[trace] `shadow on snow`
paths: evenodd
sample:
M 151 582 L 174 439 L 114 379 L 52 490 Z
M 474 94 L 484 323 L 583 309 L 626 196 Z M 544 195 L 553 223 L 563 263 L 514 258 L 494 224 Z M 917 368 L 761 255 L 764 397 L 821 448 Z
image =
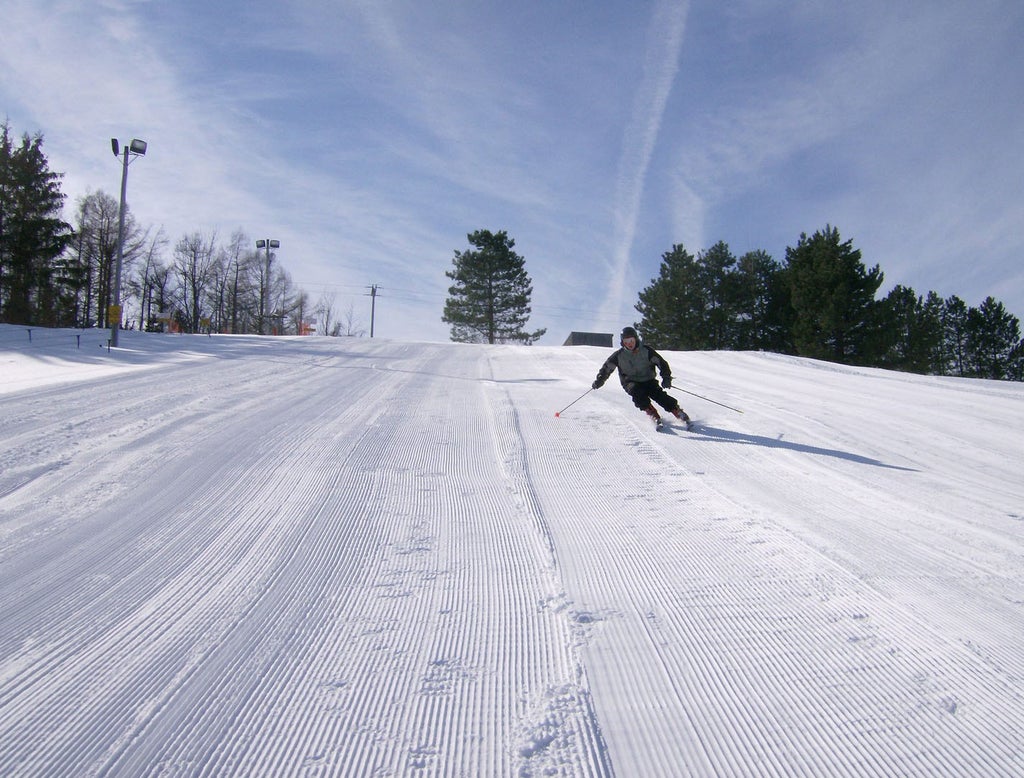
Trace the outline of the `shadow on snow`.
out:
M 698 424 L 691 434 L 697 438 L 703 437 L 711 440 L 770 448 L 779 448 L 804 453 L 837 458 L 860 464 L 908 472 L 920 472 L 916 469 L 887 464 L 875 459 L 839 450 L 786 441 L 781 439 L 749 434 Z

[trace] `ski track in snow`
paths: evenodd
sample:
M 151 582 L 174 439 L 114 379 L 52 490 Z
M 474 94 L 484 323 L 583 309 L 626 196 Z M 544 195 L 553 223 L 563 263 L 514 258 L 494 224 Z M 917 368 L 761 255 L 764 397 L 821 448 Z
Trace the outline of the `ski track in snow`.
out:
M 698 429 L 657 434 L 612 381 L 556 420 L 552 411 L 585 390 L 607 352 L 589 348 L 487 347 L 327 339 L 165 338 L 125 333 L 128 349 L 88 363 L 75 382 L 29 377 L 0 396 L 0 775 L 149 775 L 1012 776 L 1024 774 L 1024 537 L 1024 386 L 917 377 L 760 354 L 668 354 L 678 386 L 744 409 L 742 416 L 676 390 Z M 126 368 L 113 379 L 92 372 L 120 359 Z M 158 351 L 184 342 L 192 355 L 170 357 Z

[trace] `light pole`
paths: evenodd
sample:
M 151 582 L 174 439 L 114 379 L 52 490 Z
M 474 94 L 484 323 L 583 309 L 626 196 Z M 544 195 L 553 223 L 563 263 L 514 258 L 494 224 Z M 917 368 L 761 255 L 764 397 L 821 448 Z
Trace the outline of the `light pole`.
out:
M 123 150 L 123 163 L 120 196 L 118 238 L 114 285 L 114 299 L 113 304 L 108 311 L 108 320 L 111 330 L 110 342 L 112 347 L 117 347 L 119 343 L 119 333 L 122 316 L 121 303 L 121 274 L 123 258 L 124 229 L 126 198 L 126 189 L 128 166 L 132 158 L 145 155 L 147 148 L 147 142 L 133 138 Z M 110 140 L 114 157 L 120 157 L 119 141 L 115 138 Z
M 265 248 L 266 254 L 266 266 L 264 288 L 264 319 L 262 329 L 267 331 L 260 334 L 270 334 L 270 292 L 271 248 L 280 248 L 280 241 L 272 239 L 258 239 L 256 242 L 256 248 Z

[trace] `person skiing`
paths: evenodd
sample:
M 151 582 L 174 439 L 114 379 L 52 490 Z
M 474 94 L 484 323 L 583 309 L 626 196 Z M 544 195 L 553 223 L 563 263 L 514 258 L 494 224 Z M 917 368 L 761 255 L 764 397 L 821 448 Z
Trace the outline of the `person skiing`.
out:
M 628 325 L 622 331 L 620 340 L 621 348 L 613 353 L 602 365 L 592 386 L 595 390 L 600 388 L 614 371 L 618 368 L 620 381 L 624 389 L 631 397 L 635 406 L 649 415 L 659 427 L 662 423 L 661 418 L 652 400 L 690 427 L 690 418 L 680 407 L 678 401 L 664 391 L 672 386 L 671 370 L 667 361 L 651 347 L 642 343 L 635 329 Z M 656 367 L 661 376 L 661 385 L 656 379 Z

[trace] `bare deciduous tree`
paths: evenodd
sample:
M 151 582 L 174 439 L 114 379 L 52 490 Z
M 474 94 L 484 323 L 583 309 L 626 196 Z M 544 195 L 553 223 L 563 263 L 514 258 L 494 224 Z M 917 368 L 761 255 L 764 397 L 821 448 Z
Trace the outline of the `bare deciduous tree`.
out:
M 206 302 L 211 280 L 216 276 L 216 265 L 215 254 L 216 238 L 215 234 L 204 236 L 200 231 L 181 237 L 175 247 L 173 265 L 178 284 L 178 295 L 185 325 L 190 332 L 199 332 L 202 318 L 208 313 Z

